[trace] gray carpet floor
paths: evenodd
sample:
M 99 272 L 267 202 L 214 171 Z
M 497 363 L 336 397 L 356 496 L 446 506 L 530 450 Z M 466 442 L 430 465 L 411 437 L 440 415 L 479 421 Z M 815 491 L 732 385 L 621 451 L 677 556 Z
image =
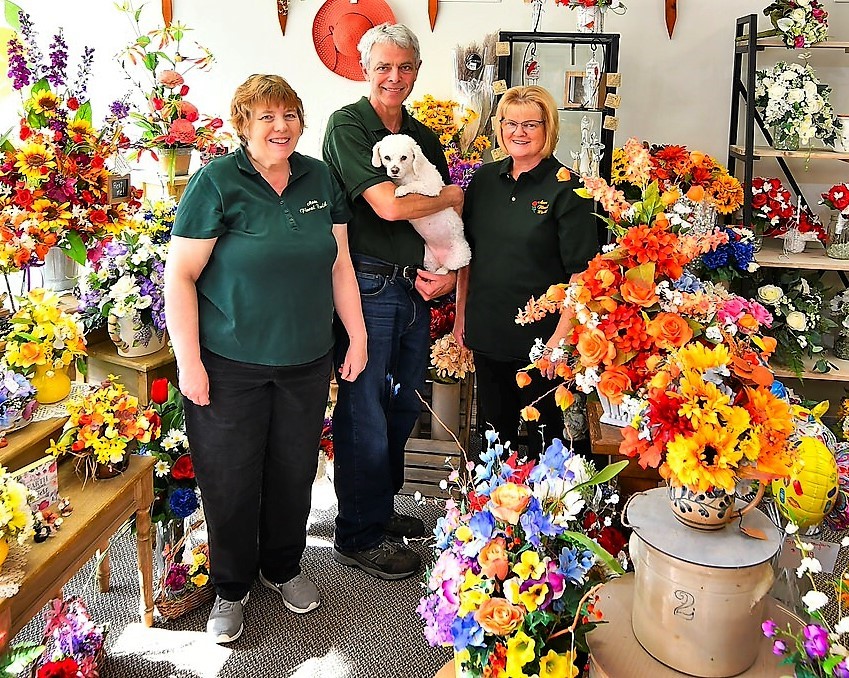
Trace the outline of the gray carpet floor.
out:
M 246 610 L 246 629 L 242 638 L 225 647 L 211 642 L 203 632 L 211 603 L 169 623 L 159 618 L 151 630 L 141 625 L 137 614 L 139 593 L 135 561 L 135 537 L 127 532 L 114 538 L 111 547 L 112 587 L 109 593 L 100 594 L 94 581 L 94 562 L 90 562 L 65 588 L 65 595 L 78 594 L 84 598 L 96 620 L 110 623 L 105 671 L 106 678 L 211 678 L 224 677 L 257 678 L 285 677 L 306 678 L 430 678 L 452 657 L 450 650 L 428 647 L 422 633 L 422 624 L 415 612 L 422 590 L 423 572 L 405 581 L 385 582 L 334 562 L 331 555 L 335 501 L 330 480 L 324 479 L 316 483 L 303 568 L 323 592 L 323 606 L 304 616 L 287 611 L 277 594 L 255 583 Z M 431 530 L 443 510 L 432 503 L 418 505 L 409 497 L 398 498 L 397 509 L 420 517 Z M 25 628 L 15 640 L 38 640 L 43 623 L 37 619 Z M 430 547 L 424 543 L 414 545 L 427 564 L 431 559 Z

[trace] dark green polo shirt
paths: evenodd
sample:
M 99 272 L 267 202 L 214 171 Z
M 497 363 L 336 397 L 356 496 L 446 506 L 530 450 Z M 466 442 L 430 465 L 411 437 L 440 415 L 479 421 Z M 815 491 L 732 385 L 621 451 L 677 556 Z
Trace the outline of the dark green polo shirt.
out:
M 599 250 L 592 201 L 578 197 L 573 190 L 581 186 L 575 173 L 570 181 L 558 182 L 556 175 L 562 164 L 552 156 L 515 180 L 511 176 L 512 158 L 485 165 L 476 172 L 466 193 L 463 215 L 466 235 L 472 250 L 465 325 L 465 341 L 469 347 L 494 359 L 526 359 L 536 336 L 547 342 L 560 318 L 555 314 L 525 326 L 516 325 L 514 319 L 530 298 L 543 294 L 551 284 L 566 282 L 572 274 L 585 269 L 588 262 Z
M 330 116 L 323 144 L 323 156 L 346 193 L 352 213 L 348 231 L 350 252 L 377 258 L 394 264 L 422 266 L 423 260 L 423 240 L 408 221 L 387 221 L 377 215 L 362 195 L 366 189 L 389 180 L 383 167 L 374 167 L 371 162 L 373 145 L 391 133 L 380 120 L 367 98 L 339 109 Z M 434 133 L 403 110 L 400 133 L 409 135 L 418 143 L 427 158 L 436 165 L 446 184 L 451 181 L 443 151 Z
M 332 231 L 333 223 L 346 223 L 351 216 L 340 188 L 323 162 L 297 153 L 290 157 L 291 174 L 287 188 L 279 196 L 253 167 L 243 147 L 228 155 L 212 161 L 193 176 L 179 204 L 172 235 L 188 238 L 217 239 L 208 262 L 197 282 L 200 344 L 212 352 L 237 361 L 274 366 L 303 364 L 327 354 L 333 343 L 332 326 L 333 308 L 331 272 L 338 251 Z

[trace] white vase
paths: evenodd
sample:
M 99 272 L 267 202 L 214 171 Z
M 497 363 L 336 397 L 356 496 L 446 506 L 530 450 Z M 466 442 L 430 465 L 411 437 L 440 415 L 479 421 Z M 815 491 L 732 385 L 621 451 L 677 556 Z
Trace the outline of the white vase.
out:
M 115 344 L 119 355 L 126 357 L 139 357 L 154 353 L 162 349 L 165 344 L 165 332 L 158 330 L 151 324 L 147 324 L 140 321 L 137 316 L 118 317 L 110 315 L 108 323 L 109 336 Z
M 42 286 L 47 289 L 58 292 L 69 290 L 76 286 L 79 269 L 78 264 L 57 247 L 51 247 L 47 252 L 42 269 Z
M 576 8 L 577 22 L 577 32 L 584 33 L 599 33 L 603 32 L 604 10 L 597 6 L 589 7 L 579 6 Z
M 444 426 L 432 416 L 431 427 L 431 438 L 438 440 L 453 440 L 451 433 L 447 431 L 446 426 L 454 435 L 459 437 L 460 419 L 460 404 L 461 388 L 459 382 L 446 384 L 439 383 L 434 381 L 432 385 L 432 398 L 431 407 L 434 413 L 445 426 Z
M 606 396 L 599 392 L 597 393 L 602 406 L 603 414 L 599 419 L 600 423 L 620 427 L 628 426 L 633 416 L 622 406 L 612 403 Z

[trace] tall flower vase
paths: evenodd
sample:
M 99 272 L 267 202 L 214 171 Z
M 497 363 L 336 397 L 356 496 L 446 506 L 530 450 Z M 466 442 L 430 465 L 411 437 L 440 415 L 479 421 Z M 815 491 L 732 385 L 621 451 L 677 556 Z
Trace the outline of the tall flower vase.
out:
M 773 147 L 778 150 L 783 150 L 794 151 L 799 149 L 800 145 L 799 135 L 795 132 L 785 130 L 778 126 L 776 126 L 771 129 L 773 141 Z
M 580 33 L 599 33 L 603 32 L 604 15 L 604 9 L 598 6 L 586 7 L 578 5 L 576 9 L 577 21 L 576 31 Z
M 432 385 L 432 398 L 431 407 L 434 413 L 445 426 L 444 426 L 433 416 L 431 424 L 431 438 L 438 440 L 453 440 L 452 431 L 455 436 L 459 434 L 460 418 L 461 382 L 444 384 L 434 381 Z M 451 430 L 450 433 L 445 427 Z
M 51 404 L 60 401 L 69 395 L 71 388 L 71 381 L 68 367 L 55 368 L 51 365 L 35 365 L 35 375 L 29 380 L 36 389 L 36 400 L 42 404 Z
M 162 172 L 168 177 L 169 182 L 173 182 L 175 176 L 184 176 L 188 175 L 192 152 L 192 147 L 174 148 L 160 149 L 158 153 Z
M 76 286 L 79 272 L 78 264 L 57 247 L 51 247 L 47 252 L 42 269 L 42 286 L 47 289 L 58 292 L 69 290 Z
M 118 317 L 110 315 L 108 321 L 108 329 L 110 337 L 115 344 L 119 355 L 126 357 L 138 357 L 152 354 L 160 350 L 164 347 L 166 339 L 164 330 L 159 330 L 151 323 L 144 323 L 137 315 L 133 316 Z
M 173 562 L 182 562 L 185 545 L 185 520 L 176 518 L 154 524 L 155 536 L 155 549 L 154 554 L 155 566 L 160 573 L 164 571 L 167 558 L 167 553 L 179 549 L 172 557 Z

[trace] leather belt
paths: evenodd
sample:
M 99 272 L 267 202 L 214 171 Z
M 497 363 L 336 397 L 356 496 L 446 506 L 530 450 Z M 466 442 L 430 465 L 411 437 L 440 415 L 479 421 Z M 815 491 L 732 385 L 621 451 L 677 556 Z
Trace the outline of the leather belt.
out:
M 390 282 L 398 278 L 403 278 L 414 283 L 418 272 L 418 267 L 414 266 L 403 266 L 382 262 L 354 260 L 353 265 L 355 271 L 363 273 L 385 276 Z

